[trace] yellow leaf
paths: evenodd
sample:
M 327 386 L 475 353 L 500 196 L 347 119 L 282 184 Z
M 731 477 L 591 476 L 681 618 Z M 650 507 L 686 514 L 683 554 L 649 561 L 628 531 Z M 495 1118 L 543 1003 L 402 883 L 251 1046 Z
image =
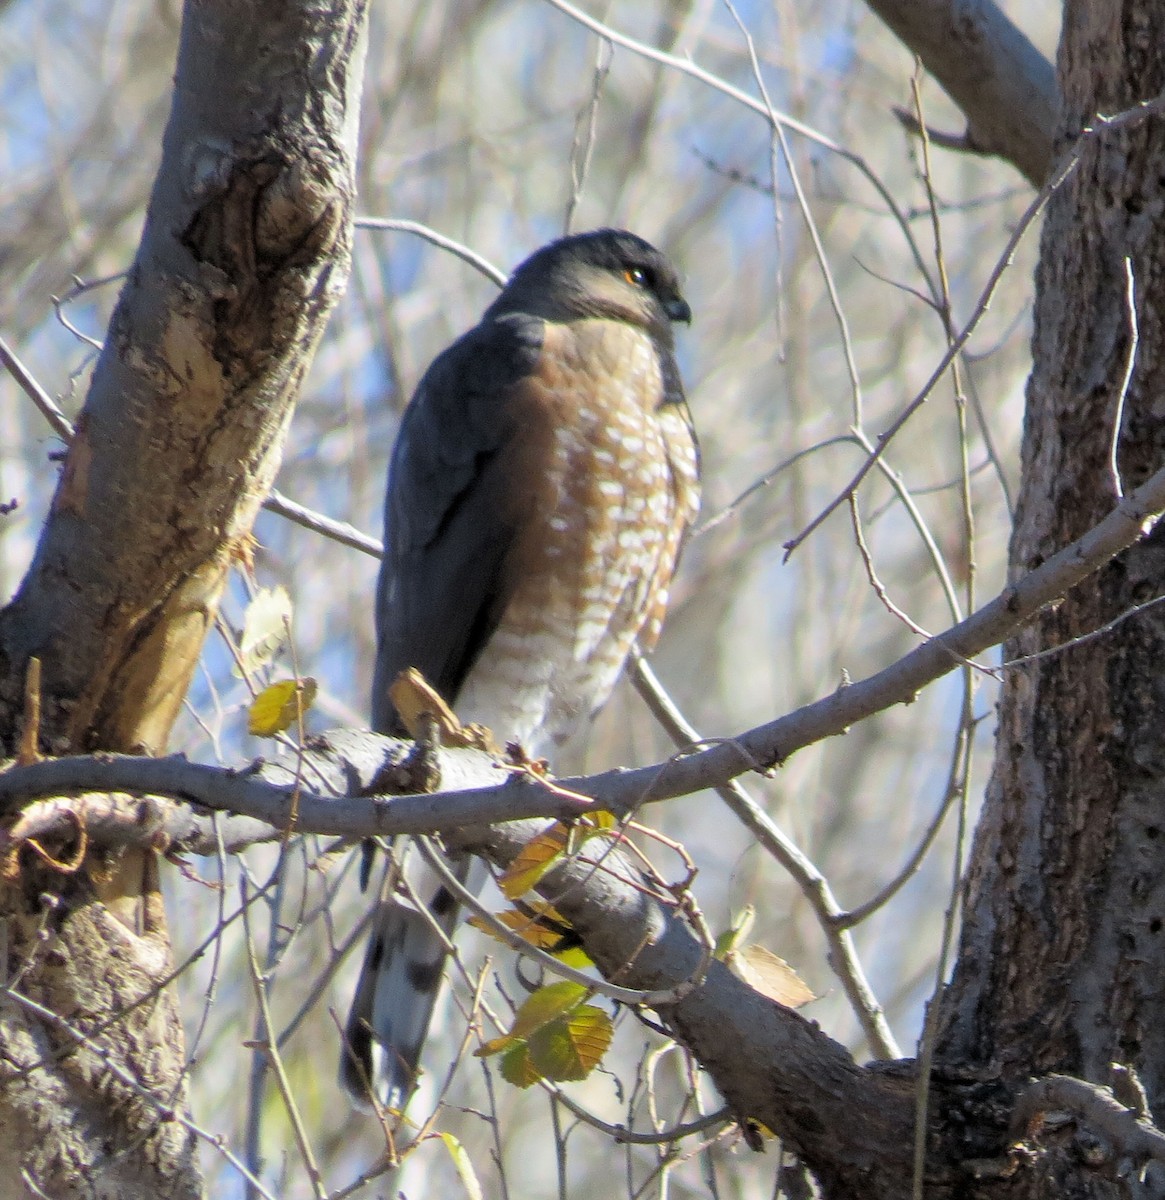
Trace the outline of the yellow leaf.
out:
M 516 1038 L 511 1034 L 507 1033 L 493 1039 L 488 1040 L 474 1051 L 474 1055 L 481 1058 L 490 1057 L 509 1050 L 515 1046 L 524 1045 L 522 1039 Z
M 800 978 L 789 964 L 768 949 L 758 944 L 753 944 L 731 953 L 728 959 L 729 965 L 738 976 L 755 990 L 772 1000 L 787 1007 L 796 1008 L 816 998 L 814 994 Z
M 292 605 L 287 589 L 280 585 L 272 589 L 259 589 L 247 608 L 239 647 L 240 663 L 235 665 L 235 674 L 249 673 L 272 660 L 287 639 L 292 615 Z
M 581 953 L 583 967 L 590 965 L 590 960 L 578 945 L 578 936 L 561 915 L 549 903 L 535 898 L 523 902 L 521 906 L 494 914 L 496 920 L 521 936 L 524 941 L 565 961 L 564 955 L 571 955 L 571 965 L 577 965 Z M 505 941 L 483 918 L 474 916 L 469 918 L 470 924 L 500 941 Z
M 552 952 L 555 958 L 564 965 L 581 971 L 595 966 L 593 961 L 581 945 L 575 945 L 568 948 Z
M 274 736 L 288 729 L 310 708 L 317 691 L 316 681 L 311 677 L 298 680 L 285 680 L 274 683 L 261 691 L 252 702 L 249 709 L 248 731 L 254 736 Z
M 546 830 L 531 839 L 521 850 L 498 880 L 498 884 L 507 899 L 514 900 L 534 888 L 541 878 L 566 849 L 569 830 L 561 823 L 556 822 Z

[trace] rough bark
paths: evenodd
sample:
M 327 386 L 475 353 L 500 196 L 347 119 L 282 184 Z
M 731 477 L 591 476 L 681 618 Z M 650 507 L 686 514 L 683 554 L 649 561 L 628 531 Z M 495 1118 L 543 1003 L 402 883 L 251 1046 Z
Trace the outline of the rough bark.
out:
M 964 114 L 968 123 L 964 136 L 956 142 L 945 138 L 944 144 L 972 152 L 998 156 L 1013 164 L 1035 188 L 1042 185 L 1050 171 L 1058 105 L 1054 68 L 992 0 L 867 0 L 869 6 L 922 62 Z
M 1151 609 L 1100 638 L 1008 672 L 1000 706 L 996 764 L 974 848 L 958 966 L 943 1005 L 942 1061 L 1011 1083 L 1056 1072 L 1107 1084 L 1112 1061 L 1136 1068 L 1158 1118 L 1165 1112 L 1165 1029 L 1159 1017 L 1165 961 L 1165 749 L 1160 666 L 1165 648 L 1165 617 Z M 1125 488 L 1135 486 L 1165 458 L 1161 395 L 1165 394 L 1165 246 L 1159 234 L 1165 205 L 1165 122 L 1156 119 L 1082 145 L 1080 166 L 1048 205 L 1037 284 L 1033 371 L 1028 387 L 1020 501 L 1011 546 L 1012 571 L 1026 572 L 1073 538 L 1111 505 L 1118 491 L 1108 458 L 1114 427 L 1120 421 L 1119 474 Z M 1165 85 L 1165 15 L 1155 2 L 1081 2 L 1066 6 L 1059 69 L 1064 105 L 1061 146 L 1100 114 L 1111 114 L 1157 96 Z M 1124 553 L 1005 646 L 1006 659 L 1063 644 L 1162 591 L 1165 546 L 1160 531 Z M 1115 1152 L 1085 1167 L 1069 1139 L 1019 1171 L 1006 1195 L 1123 1195 Z M 1120 419 L 1122 384 L 1132 345 L 1127 262 L 1135 296 L 1136 360 Z
M 16 745 L 29 660 L 41 660 L 40 743 L 53 752 L 93 749 L 161 751 L 214 617 L 230 564 L 242 555 L 256 513 L 274 477 L 297 390 L 347 273 L 365 6 L 355 0 L 334 5 L 190 4 L 184 13 L 172 108 L 140 248 L 123 289 L 33 563 L 15 598 L 0 616 L 0 744 Z M 181 1033 L 170 992 L 155 993 L 167 970 L 168 950 L 151 855 L 128 854 L 75 872 L 24 859 L 0 881 L 0 910 L 8 924 L 6 977 L 18 983 L 0 1001 L 0 1177 L 32 1196 L 195 1196 L 201 1189 L 191 1134 L 169 1114 L 183 1109 L 185 1060 Z

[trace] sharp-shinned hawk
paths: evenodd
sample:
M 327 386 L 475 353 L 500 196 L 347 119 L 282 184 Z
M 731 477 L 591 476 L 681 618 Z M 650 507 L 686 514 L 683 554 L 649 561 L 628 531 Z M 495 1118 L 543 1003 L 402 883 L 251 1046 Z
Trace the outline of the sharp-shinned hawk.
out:
M 680 543 L 698 507 L 698 453 L 674 352 L 672 322 L 691 320 L 674 268 L 656 248 L 628 232 L 607 229 L 559 239 L 523 261 L 479 323 L 432 362 L 404 415 L 389 472 L 383 560 L 376 599 L 377 651 L 372 707 L 374 729 L 402 733 L 387 690 L 400 671 L 413 666 L 453 705 L 460 720 L 488 725 L 499 744 L 513 740 L 535 754 L 562 740 L 606 700 L 635 641 L 648 651 L 657 639 Z M 341 1079 L 354 1097 L 367 1103 L 368 1091 L 387 1109 L 402 1109 L 415 1083 L 418 1059 L 438 991 L 458 904 L 442 887 L 423 913 L 399 894 L 381 900 L 347 1027 Z M 466 860 L 452 860 L 462 880 L 470 873 Z

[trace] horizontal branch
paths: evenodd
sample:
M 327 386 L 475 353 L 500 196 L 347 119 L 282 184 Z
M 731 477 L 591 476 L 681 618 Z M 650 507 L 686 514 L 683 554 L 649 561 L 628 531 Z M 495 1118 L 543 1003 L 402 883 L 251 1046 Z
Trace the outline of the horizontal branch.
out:
M 282 833 L 293 821 L 297 830 L 350 838 L 453 830 L 531 817 L 569 817 L 587 809 L 583 796 L 621 815 L 642 805 L 722 785 L 748 771 L 780 764 L 798 751 L 894 705 L 912 702 L 923 687 L 1006 639 L 1039 611 L 1148 532 L 1165 507 L 1164 468 L 1128 496 L 1096 527 L 1009 587 L 967 619 L 927 641 L 884 670 L 765 725 L 656 765 L 550 782 L 502 766 L 475 750 L 440 751 L 441 792 L 427 795 L 371 795 L 393 791 L 392 771 L 405 771 L 395 790 L 407 790 L 407 744 L 363 731 L 337 731 L 313 740 L 299 778 L 285 765 L 261 763 L 241 771 L 194 764 L 179 757 L 158 759 L 105 755 L 68 758 L 12 768 L 0 775 L 0 813 L 46 797 L 89 791 L 162 795 L 255 819 Z M 328 764 L 343 767 L 333 795 L 319 788 L 318 780 Z
M 11 812 L 32 800 L 83 793 L 133 793 L 189 802 L 217 812 L 236 814 L 253 821 L 251 841 L 271 840 L 293 830 L 356 840 L 366 837 L 441 832 L 533 817 L 574 817 L 591 806 L 586 799 L 529 773 L 515 771 L 476 749 L 436 750 L 443 790 L 437 795 L 418 794 L 408 759 L 414 744 L 360 730 L 338 730 L 311 739 L 297 774 L 294 764 L 257 762 L 242 770 L 193 763 L 179 755 L 157 758 L 102 754 L 64 758 L 12 768 L 0 775 L 0 812 Z M 206 828 L 185 826 L 179 819 L 170 827 L 177 837 L 166 837 L 168 817 L 157 809 L 120 810 L 106 807 L 72 809 L 54 799 L 36 811 L 27 810 L 0 835 L 0 856 L 17 842 L 52 831 L 67 833 L 76 828 L 78 811 L 86 815 L 86 834 L 96 842 L 104 832 L 113 844 L 162 840 L 195 852 L 186 835 L 204 844 Z M 497 781 L 509 778 L 509 786 L 497 786 Z
M 61 797 L 31 802 L 8 827 L 0 829 L 0 862 L 24 845 L 34 842 L 43 848 L 82 835 L 86 844 L 111 849 L 152 848 L 211 857 L 221 850 L 233 854 L 255 844 L 279 840 L 285 833 L 278 828 L 255 818 L 219 813 L 208 813 L 157 795 L 133 796 L 118 792 Z
M 1050 1075 L 1032 1083 L 1018 1098 L 1012 1116 L 1012 1136 L 1037 1143 L 1046 1126 L 1056 1127 L 1068 1116 L 1103 1139 L 1099 1144 L 1108 1150 L 1107 1157 L 1131 1160 L 1137 1169 L 1142 1169 L 1147 1162 L 1165 1163 L 1165 1135 L 1155 1126 L 1150 1118 L 1118 1100 L 1109 1088 L 1064 1075 Z

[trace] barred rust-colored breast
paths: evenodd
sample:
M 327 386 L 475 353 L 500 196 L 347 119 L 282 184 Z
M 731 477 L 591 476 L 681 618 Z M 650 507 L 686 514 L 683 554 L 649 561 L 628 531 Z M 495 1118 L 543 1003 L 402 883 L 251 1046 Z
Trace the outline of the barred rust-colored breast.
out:
M 605 319 L 547 327 L 538 371 L 515 388 L 507 407 L 522 446 L 513 463 L 515 496 L 521 531 L 504 568 L 513 594 L 492 637 L 464 683 L 456 707 L 461 720 L 487 722 L 505 737 L 544 742 L 561 739 L 608 696 L 636 637 L 646 650 L 656 642 L 682 535 L 698 506 L 697 454 L 682 394 L 668 396 L 655 344 L 644 330 Z

